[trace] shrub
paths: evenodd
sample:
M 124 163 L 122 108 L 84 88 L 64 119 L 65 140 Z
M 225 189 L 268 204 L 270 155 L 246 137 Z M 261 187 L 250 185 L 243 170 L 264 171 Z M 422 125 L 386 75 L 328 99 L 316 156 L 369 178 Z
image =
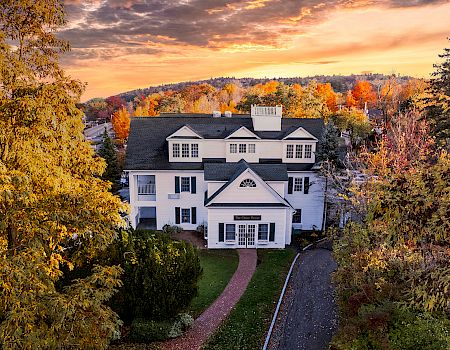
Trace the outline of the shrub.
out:
M 135 342 L 142 343 L 150 342 L 155 341 L 162 341 L 168 339 L 168 334 L 173 326 L 171 320 L 159 321 L 148 320 L 141 318 L 136 318 L 131 325 L 131 330 L 128 339 Z
M 197 250 L 190 244 L 180 241 L 172 240 L 167 234 L 160 234 L 150 231 L 123 231 L 119 235 L 114 246 L 109 249 L 110 258 L 121 264 L 124 270 L 122 280 L 124 285 L 113 298 L 111 306 L 127 324 L 135 318 L 144 318 L 154 320 L 160 320 L 169 319 L 173 317 L 189 304 L 193 297 L 197 295 L 197 282 L 202 272 Z
M 180 233 L 182 230 L 182 228 L 178 226 L 174 225 L 166 224 L 162 227 L 162 230 L 165 234 L 170 235 L 172 235 L 176 233 Z
M 395 319 L 389 331 L 389 341 L 391 350 L 413 350 L 417 349 L 426 350 L 448 350 L 450 345 L 450 320 L 442 318 L 437 318 L 428 313 L 417 314 L 407 310 L 398 309 L 394 314 Z
M 173 324 L 170 331 L 169 330 L 168 337 L 171 338 L 175 338 L 183 334 L 188 328 L 192 326 L 194 320 L 192 316 L 186 313 L 181 313 L 183 314 L 179 314 L 177 318 Z

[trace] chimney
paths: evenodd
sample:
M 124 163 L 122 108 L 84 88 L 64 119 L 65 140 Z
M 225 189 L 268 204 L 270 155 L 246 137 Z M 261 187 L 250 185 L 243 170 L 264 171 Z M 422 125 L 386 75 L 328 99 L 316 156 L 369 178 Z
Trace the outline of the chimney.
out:
M 213 117 L 218 118 L 216 117 L 221 117 L 221 112 L 219 111 L 213 111 L 212 114 Z
M 225 117 L 231 118 L 232 116 L 232 112 L 230 111 L 225 111 L 224 114 Z

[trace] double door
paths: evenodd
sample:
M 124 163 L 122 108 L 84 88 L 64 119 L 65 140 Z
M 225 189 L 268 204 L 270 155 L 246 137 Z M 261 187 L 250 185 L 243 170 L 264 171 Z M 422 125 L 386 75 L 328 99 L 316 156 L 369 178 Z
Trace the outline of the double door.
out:
M 238 247 L 241 248 L 254 248 L 255 246 L 256 224 L 238 224 Z

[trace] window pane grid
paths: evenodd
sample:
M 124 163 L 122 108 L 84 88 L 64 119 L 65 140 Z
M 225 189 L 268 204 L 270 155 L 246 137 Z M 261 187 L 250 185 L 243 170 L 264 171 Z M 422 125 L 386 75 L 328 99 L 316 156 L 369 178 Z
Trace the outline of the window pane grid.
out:
M 190 209 L 181 209 L 181 222 L 184 223 L 190 223 Z
M 173 144 L 173 157 L 176 158 L 180 157 L 180 145 L 178 144 Z
M 267 241 L 268 239 L 268 224 L 259 224 L 258 227 L 258 240 L 261 241 Z
M 296 145 L 295 157 L 298 158 L 302 158 L 303 156 L 303 145 Z
M 235 224 L 226 224 L 225 235 L 225 240 L 228 241 L 234 241 L 235 239 Z
M 312 145 L 305 145 L 305 158 L 311 158 L 312 156 Z
M 240 184 L 239 188 L 240 187 L 256 187 L 256 182 L 251 179 L 244 179 Z
M 287 145 L 286 152 L 286 158 L 293 158 L 293 154 L 294 146 L 292 145 Z
M 244 144 L 239 144 L 239 153 L 246 153 L 246 146 L 248 145 Z
M 182 144 L 182 157 L 184 158 L 189 157 L 189 144 Z
M 248 152 L 251 153 L 255 153 L 255 144 L 249 144 L 248 147 Z
M 190 177 L 181 177 L 181 192 L 190 192 Z
M 230 144 L 230 153 L 237 153 L 237 144 Z
M 303 178 L 294 178 L 294 191 L 299 192 L 301 192 L 303 188 Z
M 198 157 L 198 144 L 191 144 L 191 157 L 196 158 Z
M 293 220 L 292 218 L 293 223 L 301 223 L 301 209 L 296 209 L 296 213 L 293 216 Z

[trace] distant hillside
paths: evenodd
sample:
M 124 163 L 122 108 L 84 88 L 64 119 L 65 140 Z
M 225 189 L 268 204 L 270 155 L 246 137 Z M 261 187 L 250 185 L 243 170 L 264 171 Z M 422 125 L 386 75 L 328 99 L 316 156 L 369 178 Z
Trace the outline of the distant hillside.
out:
M 335 92 L 345 92 L 352 89 L 357 80 L 366 80 L 372 83 L 379 81 L 384 81 L 390 77 L 388 75 L 371 73 L 369 74 L 335 75 L 319 75 L 308 77 L 274 78 L 245 78 L 223 77 L 213 78 L 205 80 L 193 81 L 188 81 L 170 84 L 166 84 L 155 86 L 151 86 L 147 88 L 134 90 L 118 94 L 127 102 L 132 101 L 137 96 L 147 96 L 153 93 L 172 90 L 179 91 L 190 85 L 197 84 L 206 83 L 211 85 L 217 89 L 221 89 L 226 84 L 232 82 L 239 82 L 244 88 L 267 82 L 273 80 L 284 83 L 289 85 L 294 84 L 299 84 L 303 86 L 307 85 L 311 80 L 315 80 L 319 83 L 331 83 Z M 404 76 L 396 78 L 401 81 L 409 80 L 412 77 Z

